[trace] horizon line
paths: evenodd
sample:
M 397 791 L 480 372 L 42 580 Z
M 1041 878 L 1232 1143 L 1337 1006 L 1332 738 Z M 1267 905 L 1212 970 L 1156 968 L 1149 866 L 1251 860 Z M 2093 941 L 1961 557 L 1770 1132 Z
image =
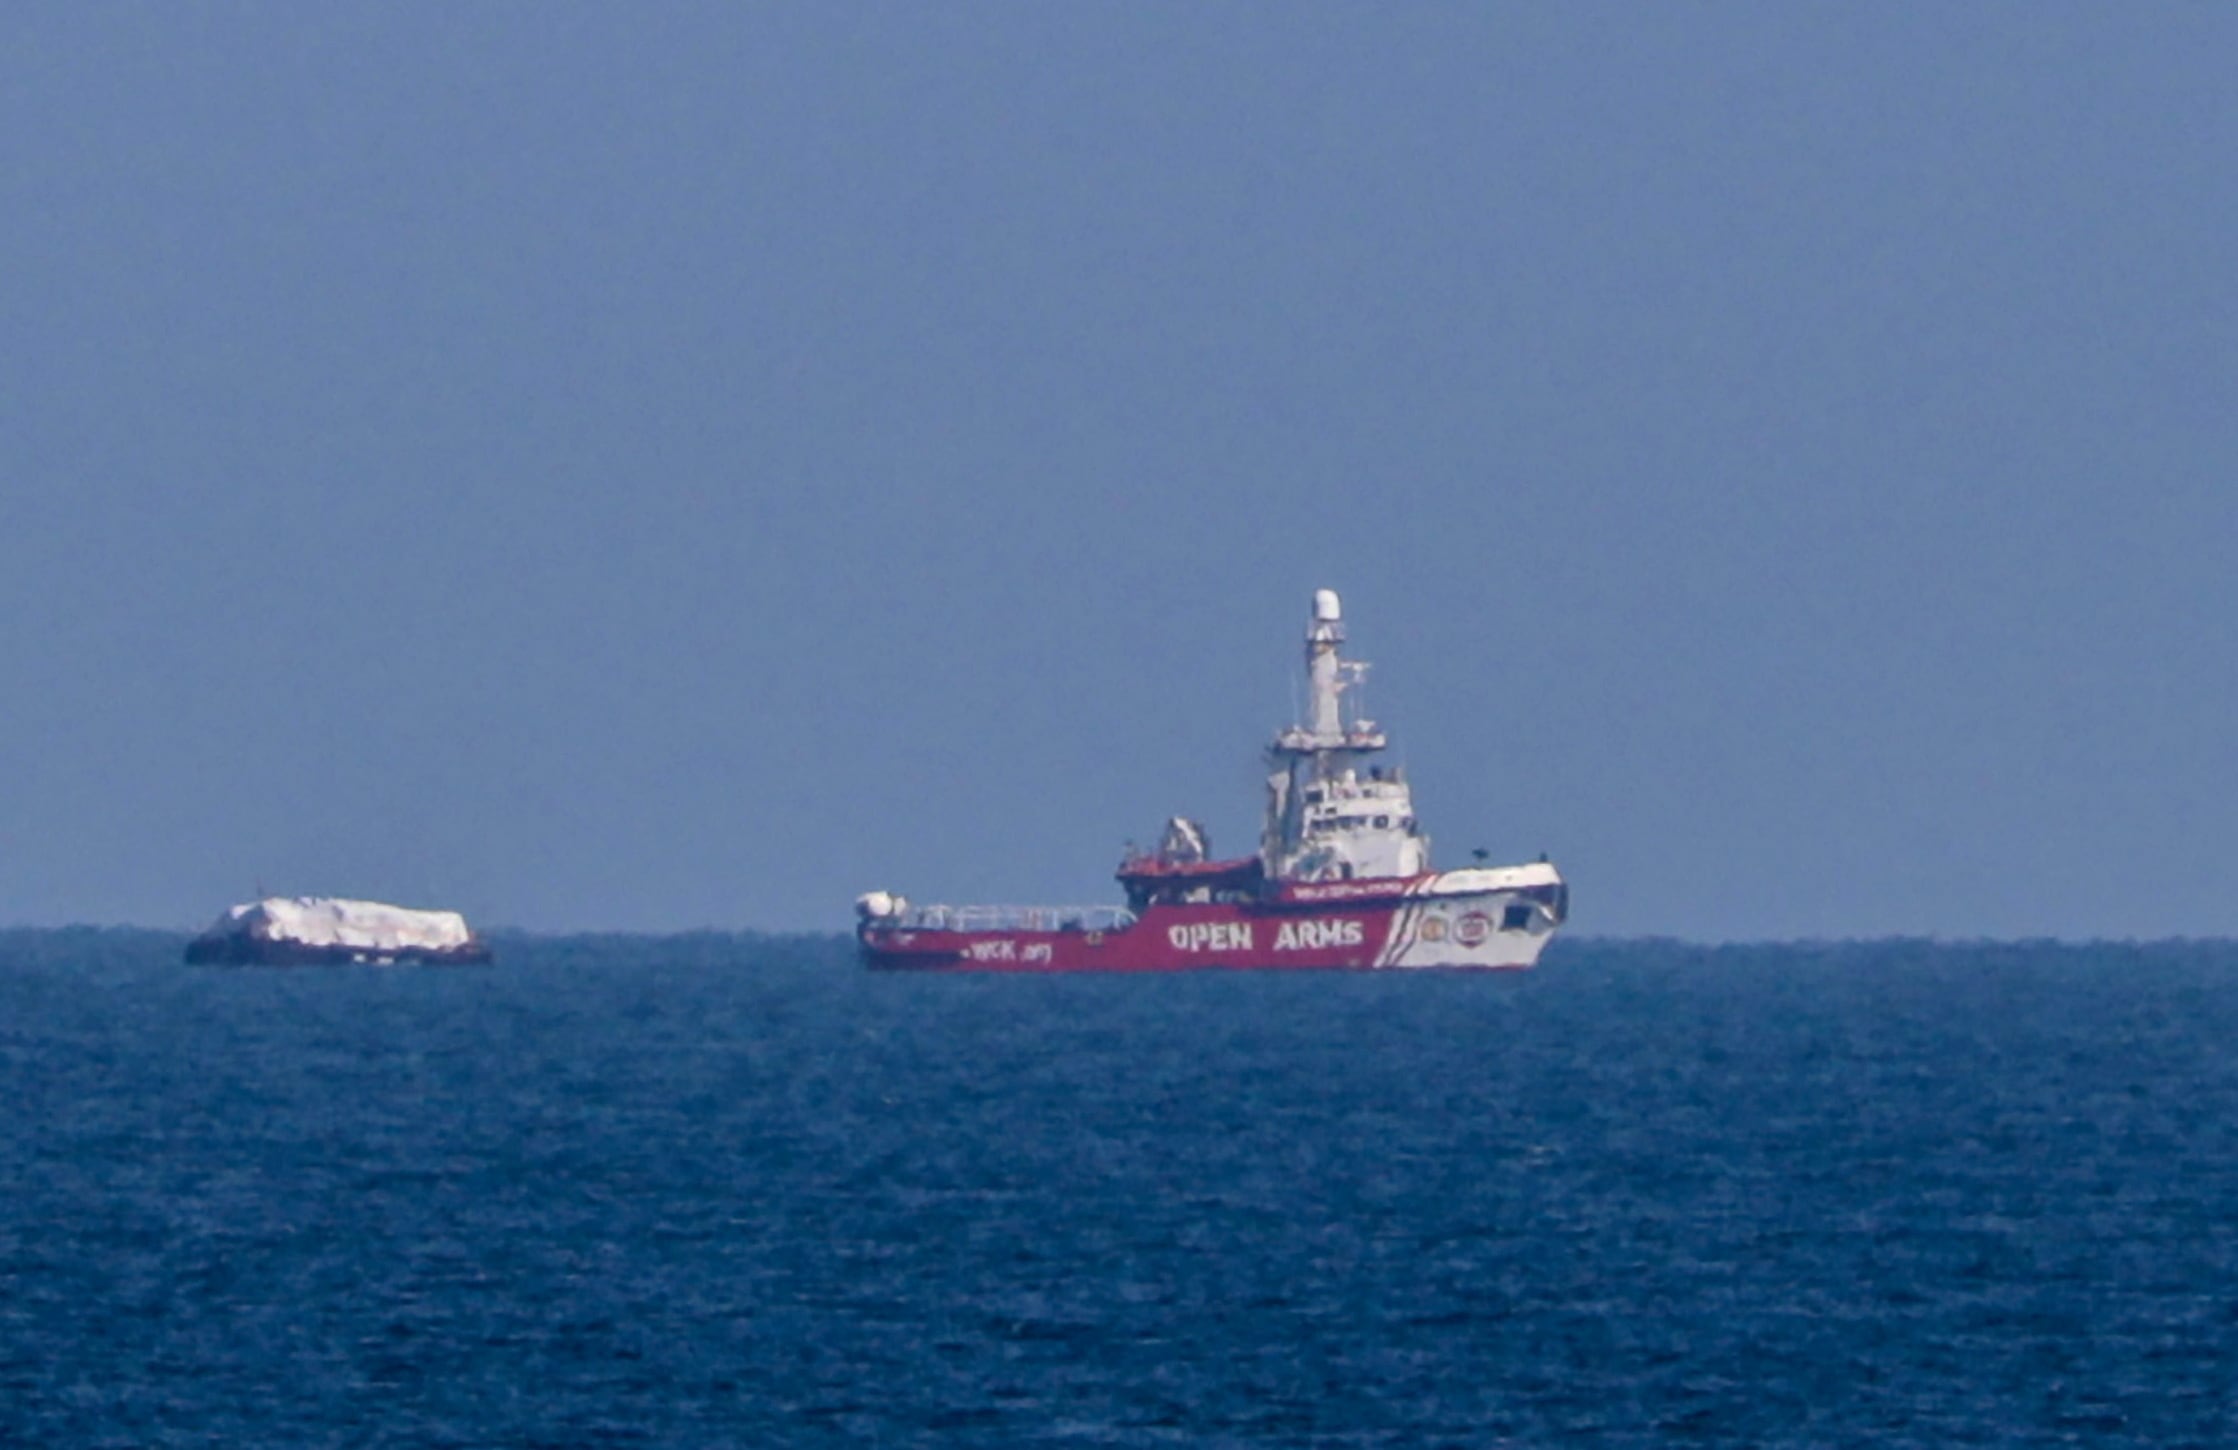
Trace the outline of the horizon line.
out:
M 2227 944 L 2238 945 L 2238 932 L 2149 936 L 2091 936 L 1912 933 L 1705 938 L 1651 932 L 1619 934 L 1562 933 L 1548 946 L 1655 946 L 1705 950 L 1825 947 L 1898 944 L 1940 947 L 1981 947 L 1985 946 L 2130 947 Z M 650 941 L 717 936 L 852 942 L 855 934 L 847 929 L 777 929 L 740 925 L 667 928 L 619 927 L 544 928 L 503 925 L 475 930 L 480 938 L 559 942 L 587 938 L 632 938 Z M 0 936 L 108 932 L 192 938 L 200 929 L 135 923 L 74 921 L 60 924 L 0 923 Z

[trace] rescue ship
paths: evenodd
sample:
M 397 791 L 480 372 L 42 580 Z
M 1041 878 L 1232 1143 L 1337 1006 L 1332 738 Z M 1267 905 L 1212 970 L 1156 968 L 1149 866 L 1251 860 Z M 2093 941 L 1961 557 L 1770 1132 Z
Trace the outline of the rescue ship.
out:
M 1338 594 L 1325 588 L 1314 593 L 1304 646 L 1312 701 L 1308 722 L 1282 731 L 1267 749 L 1267 801 L 1259 850 L 1248 857 L 1213 860 L 1203 827 L 1183 817 L 1170 819 L 1155 852 L 1128 852 L 1116 873 L 1126 906 L 1064 907 L 919 906 L 884 890 L 857 899 L 858 939 L 867 966 L 877 969 L 1021 971 L 1151 971 L 1214 968 L 1528 968 L 1568 915 L 1568 884 L 1543 856 L 1535 863 L 1434 870 L 1403 769 L 1368 763 L 1389 745 L 1378 725 L 1347 708 L 1346 695 L 1363 680 L 1367 665 L 1341 656 L 1346 637 Z

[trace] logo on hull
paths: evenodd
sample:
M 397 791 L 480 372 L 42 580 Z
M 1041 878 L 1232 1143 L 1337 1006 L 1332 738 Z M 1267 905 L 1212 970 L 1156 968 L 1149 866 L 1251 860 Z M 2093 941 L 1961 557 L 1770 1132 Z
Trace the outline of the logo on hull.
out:
M 1170 945 L 1179 951 L 1250 951 L 1253 947 L 1253 930 L 1249 922 L 1198 922 L 1187 924 L 1177 924 L 1169 928 L 1167 934 Z
M 1363 924 L 1356 920 L 1307 920 L 1281 923 L 1274 946 L 1278 950 L 1312 950 L 1335 946 L 1357 946 L 1364 943 Z
M 1278 951 L 1306 951 L 1363 945 L 1365 936 L 1363 923 L 1353 919 L 1307 919 L 1280 922 L 1271 949 Z M 1175 950 L 1186 952 L 1252 951 L 1256 944 L 1252 922 L 1197 922 L 1169 926 L 1166 939 Z

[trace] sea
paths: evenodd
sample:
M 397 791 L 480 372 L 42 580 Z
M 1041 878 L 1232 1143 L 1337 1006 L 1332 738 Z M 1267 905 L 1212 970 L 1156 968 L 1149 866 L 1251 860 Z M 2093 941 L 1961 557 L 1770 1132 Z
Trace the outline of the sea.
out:
M 867 974 L 836 937 L 503 937 L 492 968 L 188 969 L 174 934 L 73 929 L 0 934 L 0 1446 L 120 1447 L 1958 1445 L 2225 1446 L 2238 1436 L 2238 944 L 1894 941 L 1722 947 L 1564 938 L 1522 975 L 1209 973 L 1145 978 Z

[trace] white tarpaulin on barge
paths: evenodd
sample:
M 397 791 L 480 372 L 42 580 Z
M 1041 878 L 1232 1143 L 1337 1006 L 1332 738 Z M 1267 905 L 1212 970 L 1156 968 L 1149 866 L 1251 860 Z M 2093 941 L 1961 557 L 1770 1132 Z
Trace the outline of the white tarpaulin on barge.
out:
M 310 897 L 273 897 L 232 907 L 211 927 L 209 937 L 241 937 L 313 946 L 387 952 L 406 950 L 451 951 L 466 947 L 474 940 L 465 920 L 458 912 L 418 910 L 369 901 Z

